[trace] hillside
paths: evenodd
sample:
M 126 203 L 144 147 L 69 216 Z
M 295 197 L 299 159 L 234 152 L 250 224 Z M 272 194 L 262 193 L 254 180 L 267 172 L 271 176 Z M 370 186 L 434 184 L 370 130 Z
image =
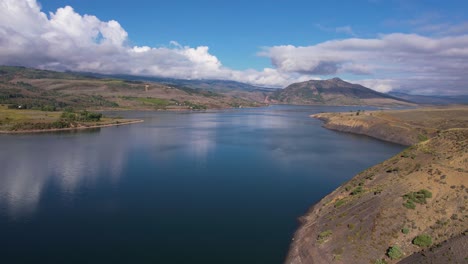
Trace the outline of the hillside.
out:
M 468 250 L 468 239 L 466 235 L 468 228 L 468 190 L 465 185 L 468 181 L 468 107 L 452 109 L 422 109 L 382 112 L 371 112 L 363 114 L 348 113 L 321 114 L 314 116 L 339 125 L 336 129 L 370 135 L 384 139 L 383 135 L 373 132 L 383 123 L 379 122 L 369 125 L 375 119 L 384 118 L 392 123 L 378 130 L 383 131 L 393 127 L 402 133 L 406 128 L 410 132 L 402 136 L 407 144 L 420 141 L 397 155 L 381 163 L 362 172 L 314 205 L 306 215 L 301 218 L 301 225 L 295 234 L 286 263 L 395 263 L 401 260 L 405 263 L 419 263 L 430 260 L 431 252 L 437 252 L 438 263 L 465 263 Z M 426 129 L 428 139 L 422 136 L 415 139 L 412 131 L 418 132 Z M 450 115 L 450 119 L 442 120 Z
M 439 96 L 431 95 L 433 96 L 416 95 L 412 95 L 404 93 L 398 92 L 390 92 L 389 95 L 405 100 L 406 100 L 420 104 L 435 105 L 439 105 L 462 104 L 468 104 L 468 95 L 446 96 Z
M 124 80 L 135 81 L 153 82 L 176 87 L 184 87 L 194 89 L 199 89 L 227 95 L 238 98 L 241 98 L 248 101 L 264 102 L 265 98 L 279 88 L 260 87 L 235 81 L 225 80 L 195 79 L 195 80 L 180 79 L 144 76 L 122 75 L 107 75 L 92 73 L 83 73 L 84 75 L 102 78 L 115 78 Z
M 330 129 L 339 131 L 365 135 L 391 142 L 409 146 L 436 135 L 439 131 L 451 128 L 451 127 L 468 128 L 468 107 L 461 107 L 422 108 L 415 110 L 371 111 L 363 111 L 348 113 L 322 113 L 311 116 L 325 121 L 324 127 Z
M 411 103 L 391 96 L 386 94 L 380 93 L 360 85 L 346 82 L 338 78 L 334 78 L 327 80 L 312 80 L 304 82 L 296 83 L 290 85 L 284 89 L 275 91 L 269 98 L 273 103 L 295 104 L 304 105 L 367 105 L 384 106 L 411 105 Z
M 75 73 L 49 71 L 17 67 L 0 66 L 0 104 L 5 104 L 35 109 L 63 109 L 67 107 L 93 109 L 129 109 L 174 110 L 197 109 L 224 108 L 247 106 L 262 106 L 262 103 L 238 97 L 205 90 L 153 82 L 136 81 L 110 78 L 101 78 Z

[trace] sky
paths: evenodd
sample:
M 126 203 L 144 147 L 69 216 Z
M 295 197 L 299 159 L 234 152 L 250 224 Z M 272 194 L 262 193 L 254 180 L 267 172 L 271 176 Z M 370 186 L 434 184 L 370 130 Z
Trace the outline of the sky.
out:
M 252 0 L 222 1 L 208 0 L 186 1 L 175 0 L 169 1 L 135 0 L 129 1 L 87 0 L 0 0 L 0 65 L 18 65 L 43 69 L 81 71 L 111 74 L 125 74 L 192 79 L 223 79 L 244 82 L 259 86 L 284 87 L 292 83 L 312 79 L 326 79 L 336 77 L 364 85 L 380 92 L 399 91 L 413 94 L 442 95 L 468 94 L 468 5 L 468 1 L 460 0 L 386 0 L 320 1 L 284 0 L 256 1 Z

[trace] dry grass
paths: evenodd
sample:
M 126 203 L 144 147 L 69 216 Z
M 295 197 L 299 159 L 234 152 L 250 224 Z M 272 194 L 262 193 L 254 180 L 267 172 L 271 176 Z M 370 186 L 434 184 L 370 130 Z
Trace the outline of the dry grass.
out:
M 333 263 L 333 248 L 343 248 L 340 256 L 343 263 L 373 263 L 379 259 L 393 263 L 386 254 L 388 248 L 397 244 L 407 256 L 415 252 L 420 252 L 421 248 L 413 244 L 414 237 L 424 234 L 430 235 L 434 245 L 453 239 L 468 230 L 468 190 L 467 186 L 468 172 L 468 107 L 420 109 L 399 111 L 367 112 L 358 116 L 347 113 L 321 114 L 320 118 L 346 126 L 358 125 L 361 132 L 389 131 L 392 127 L 407 128 L 409 132 L 435 131 L 431 138 L 413 145 L 399 154 L 359 174 L 320 201 L 303 218 L 303 225 L 296 233 L 286 263 Z M 428 190 L 425 200 L 418 204 L 412 209 L 408 209 L 403 205 L 407 199 L 404 195 L 410 193 L 417 193 L 421 190 Z M 324 230 L 330 230 L 334 234 L 323 244 L 311 245 L 311 240 Z M 361 188 L 358 196 L 349 194 L 357 188 Z M 345 198 L 347 203 L 341 203 Z M 404 234 L 401 229 L 407 229 Z

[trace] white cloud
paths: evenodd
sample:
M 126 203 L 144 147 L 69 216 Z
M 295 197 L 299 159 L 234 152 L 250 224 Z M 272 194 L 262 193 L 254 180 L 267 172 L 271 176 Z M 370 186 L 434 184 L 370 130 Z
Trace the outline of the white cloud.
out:
M 412 92 L 428 92 L 436 89 L 440 89 L 448 93 L 467 93 L 468 80 L 468 35 L 450 36 L 439 38 L 431 38 L 419 35 L 395 33 L 381 36 L 377 38 L 369 39 L 352 38 L 348 39 L 329 41 L 310 46 L 277 46 L 266 48 L 259 55 L 271 58 L 273 64 L 280 72 L 292 72 L 313 75 L 332 75 L 339 74 L 368 75 L 372 77 L 362 81 L 375 90 L 388 91 L 397 87 Z M 385 85 L 378 81 L 383 79 L 387 80 Z M 369 79 L 375 79 L 374 83 L 369 81 Z M 393 80 L 390 85 L 389 79 Z
M 175 41 L 171 41 L 169 47 L 128 46 L 128 34 L 117 21 L 112 20 L 105 22 L 92 15 L 79 15 L 69 5 L 47 15 L 41 11 L 39 4 L 34 0 L 1 0 L 0 5 L 0 64 L 26 66 L 58 70 L 88 71 L 102 73 L 120 73 L 191 79 L 211 78 L 216 79 L 230 79 L 265 86 L 283 86 L 300 79 L 305 79 L 294 74 L 280 74 L 274 69 L 237 71 L 224 67 L 217 57 L 209 53 L 209 48 L 205 46 L 193 47 L 183 46 Z
M 355 83 L 360 84 L 366 87 L 371 87 L 376 91 L 384 93 L 392 91 L 392 90 L 400 88 L 399 84 L 396 80 L 386 79 L 365 79 L 361 80 L 349 81 Z
M 102 73 L 118 73 L 191 79 L 225 79 L 239 81 L 264 86 L 285 86 L 291 83 L 326 76 L 338 75 L 351 76 L 366 76 L 360 82 L 380 91 L 395 89 L 424 93 L 433 93 L 437 90 L 452 94 L 467 93 L 468 75 L 468 35 L 448 36 L 435 38 L 414 34 L 389 34 L 370 39 L 354 38 L 328 41 L 309 46 L 294 46 L 290 45 L 267 47 L 258 54 L 271 59 L 272 67 L 261 70 L 251 70 L 238 71 L 225 67 L 217 57 L 210 53 L 208 46 L 188 47 L 171 40 L 168 47 L 130 46 L 127 33 L 117 21 L 102 21 L 95 16 L 78 14 L 69 5 L 48 14 L 43 13 L 36 0 L 1 0 L 0 5 L 0 64 L 19 65 L 56 70 L 88 71 Z M 331 29 L 339 33 L 355 35 L 350 25 Z M 455 30 L 465 33 L 466 24 Z

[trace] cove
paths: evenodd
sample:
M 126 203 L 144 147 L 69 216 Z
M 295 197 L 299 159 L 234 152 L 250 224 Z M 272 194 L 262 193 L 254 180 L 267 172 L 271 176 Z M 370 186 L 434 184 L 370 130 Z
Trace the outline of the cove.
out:
M 201 112 L 126 112 L 110 113 L 128 118 L 143 119 L 145 123 L 74 132 L 16 135 L 0 135 L 0 263 L 283 263 L 293 234 L 298 225 L 298 217 L 306 213 L 308 208 L 359 172 L 400 152 L 405 147 L 361 136 L 335 132 L 322 128 L 322 121 L 308 117 L 313 113 L 365 109 L 360 107 L 272 106 L 273 107 Z

